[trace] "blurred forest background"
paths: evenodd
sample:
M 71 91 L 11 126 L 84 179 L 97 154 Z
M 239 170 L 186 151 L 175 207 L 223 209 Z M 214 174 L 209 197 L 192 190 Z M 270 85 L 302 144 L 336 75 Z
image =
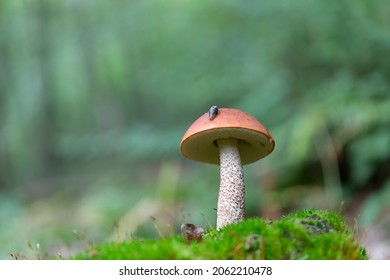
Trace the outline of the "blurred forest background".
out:
M 249 113 L 261 121 L 275 138 L 276 148 L 270 156 L 245 167 L 247 217 L 258 216 L 273 219 L 298 209 L 309 208 L 329 209 L 344 214 L 359 240 L 367 246 L 372 259 L 390 259 L 390 6 L 386 0 L 270 1 L 245 1 L 223 0 L 209 1 L 169 0 L 97 1 L 75 0 L 2 0 L 0 7 L 0 259 L 68 256 L 100 242 L 136 237 L 160 237 L 179 233 L 180 223 L 187 222 L 206 227 L 215 225 L 219 177 L 219 166 L 193 162 L 180 155 L 179 143 L 187 128 L 212 105 L 237 108 Z

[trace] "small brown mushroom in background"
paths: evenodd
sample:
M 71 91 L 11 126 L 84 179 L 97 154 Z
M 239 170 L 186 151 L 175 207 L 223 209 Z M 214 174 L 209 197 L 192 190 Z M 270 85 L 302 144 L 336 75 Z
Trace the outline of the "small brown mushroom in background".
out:
M 245 213 L 245 196 L 244 177 L 242 165 L 252 163 L 266 156 L 272 152 L 275 146 L 275 142 L 270 134 L 264 126 L 252 116 L 242 111 L 236 109 L 224 108 L 219 109 L 215 106 L 212 106 L 209 111 L 196 120 L 189 128 L 183 137 L 180 146 L 180 150 L 183 155 L 188 158 L 197 161 L 216 164 L 220 164 L 220 186 L 217 211 L 217 229 L 244 219 Z
M 194 224 L 182 224 L 181 227 L 181 233 L 187 245 L 188 244 L 193 240 L 197 240 L 195 241 L 200 242 L 202 241 L 202 236 L 204 233 L 205 232 L 203 228 L 195 226 Z

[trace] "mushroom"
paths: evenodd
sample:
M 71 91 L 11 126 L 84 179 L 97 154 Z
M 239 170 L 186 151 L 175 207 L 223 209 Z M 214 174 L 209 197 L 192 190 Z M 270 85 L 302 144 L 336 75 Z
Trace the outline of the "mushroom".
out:
M 197 119 L 188 129 L 181 140 L 180 147 L 181 153 L 186 157 L 195 161 L 216 164 L 220 164 L 220 185 L 217 210 L 217 229 L 220 229 L 229 224 L 237 222 L 244 219 L 245 215 L 245 192 L 243 168 L 242 165 L 252 163 L 266 156 L 272 152 L 275 146 L 274 140 L 265 127 L 251 115 L 237 109 L 225 108 L 219 108 L 213 105 L 209 111 Z

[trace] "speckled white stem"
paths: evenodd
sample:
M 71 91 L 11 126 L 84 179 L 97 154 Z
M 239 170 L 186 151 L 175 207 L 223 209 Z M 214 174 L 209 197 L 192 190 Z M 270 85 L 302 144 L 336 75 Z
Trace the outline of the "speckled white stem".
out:
M 228 138 L 230 139 L 220 139 L 216 141 L 219 148 L 220 156 L 220 186 L 217 211 L 217 230 L 227 225 L 244 219 L 245 213 L 245 203 L 244 198 L 245 194 L 244 177 L 238 146 L 238 139 Z

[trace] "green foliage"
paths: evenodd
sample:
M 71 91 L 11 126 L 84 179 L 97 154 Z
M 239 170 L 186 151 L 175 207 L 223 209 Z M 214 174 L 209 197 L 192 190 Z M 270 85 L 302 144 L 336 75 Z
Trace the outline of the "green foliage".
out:
M 388 229 L 388 225 L 386 225 L 386 219 L 381 220 L 381 217 L 385 216 L 387 212 L 389 207 L 390 195 L 390 181 L 388 181 L 382 190 L 378 192 L 371 195 L 365 202 L 362 208 L 363 208 L 360 219 L 360 224 L 365 227 L 372 225 L 379 221 L 379 224 L 383 223 Z
M 387 16 L 389 9 L 384 0 L 351 2 L 334 0 L 321 3 L 313 3 L 302 0 L 291 3 L 282 1 L 240 3 L 236 1 L 199 1 L 182 3 L 175 1 L 134 1 L 123 3 L 100 1 L 89 2 L 39 1 L 3 1 L 1 5 L 2 17 L 0 49 L 4 55 L 0 59 L 4 69 L 0 110 L 3 132 L 0 136 L 3 143 L 2 151 L 8 171 L 1 174 L 8 183 L 43 175 L 44 170 L 53 168 L 53 161 L 61 168 L 67 163 L 75 164 L 112 157 L 134 160 L 176 156 L 178 143 L 187 126 L 212 104 L 240 108 L 260 119 L 275 136 L 280 154 L 272 163 L 278 167 L 282 156 L 290 166 L 284 177 L 289 178 L 302 166 L 316 158 L 312 151 L 316 136 L 328 130 L 332 139 L 342 147 L 348 145 L 353 139 L 365 141 L 366 137 L 377 138 L 388 133 L 390 114 L 390 102 L 388 98 L 390 67 L 385 61 L 390 45 Z M 362 150 L 350 147 L 351 163 L 356 158 L 366 164 L 366 157 Z M 384 146 L 374 146 L 374 160 L 382 160 Z M 372 171 L 366 170 L 363 178 L 351 178 L 354 185 L 360 184 Z M 29 145 L 25 145 L 25 139 L 29 139 Z
M 200 243 L 192 242 L 187 245 L 181 236 L 173 236 L 166 239 L 157 240 L 147 239 L 136 239 L 131 241 L 106 243 L 77 255 L 74 259 L 229 259 L 344 259 L 368 259 L 365 249 L 358 244 L 351 233 L 347 229 L 343 218 L 336 214 L 326 211 L 304 210 L 286 216 L 277 221 L 271 222 L 257 218 L 253 218 L 236 224 L 229 225 L 219 231 L 212 228 L 208 229 Z

